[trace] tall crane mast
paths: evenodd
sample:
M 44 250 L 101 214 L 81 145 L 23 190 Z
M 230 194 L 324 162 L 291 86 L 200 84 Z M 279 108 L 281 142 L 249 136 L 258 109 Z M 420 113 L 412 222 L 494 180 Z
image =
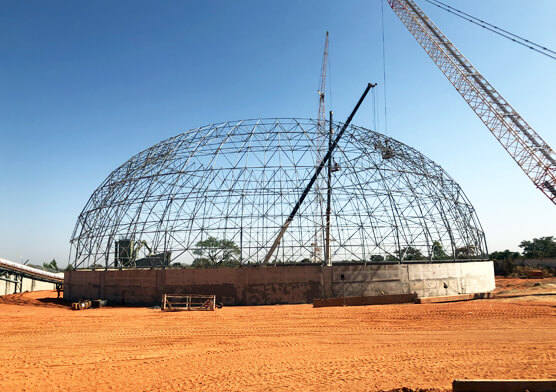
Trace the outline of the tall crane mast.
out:
M 316 166 L 319 165 L 326 153 L 325 142 L 327 138 L 325 111 L 325 96 L 326 78 L 328 54 L 329 34 L 327 30 L 323 55 L 323 60 L 321 72 L 320 87 L 318 91 L 319 99 L 318 116 L 317 120 L 316 151 Z M 319 242 L 323 230 L 323 199 L 322 190 L 324 187 L 321 178 L 318 178 L 315 185 L 315 194 L 316 200 L 314 217 L 315 227 L 314 239 L 312 244 L 313 248 L 313 255 L 312 260 L 314 263 L 318 262 L 318 258 L 321 249 Z
M 328 31 L 326 32 L 325 45 L 323 55 L 323 60 L 321 72 L 320 89 L 318 90 L 319 100 L 318 120 L 317 125 L 318 136 L 322 139 L 322 146 L 320 142 L 318 147 L 321 149 L 318 154 L 322 154 L 322 150 L 324 145 L 324 141 L 327 134 L 325 127 L 326 118 L 325 117 L 325 95 L 326 79 L 327 67 L 328 53 L 329 35 Z
M 533 182 L 552 202 L 556 205 L 556 155 L 554 151 L 488 82 L 470 63 L 416 4 L 413 0 L 387 0 L 392 9 L 411 33 L 456 89 L 525 173 Z

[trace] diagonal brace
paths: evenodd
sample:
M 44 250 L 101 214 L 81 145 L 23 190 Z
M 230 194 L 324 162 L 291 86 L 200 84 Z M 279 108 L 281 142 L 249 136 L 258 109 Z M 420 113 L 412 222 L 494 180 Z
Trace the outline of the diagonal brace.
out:
M 354 116 L 371 88 L 375 87 L 377 84 L 368 83 L 367 87 L 350 115 L 325 156 L 320 163 L 311 179 L 288 217 L 282 227 L 269 251 L 263 260 L 263 264 L 268 264 L 268 263 L 276 249 L 280 243 L 288 227 L 293 220 L 303 202 L 323 169 L 330 159 L 333 151 L 337 146 L 343 134 L 351 122 Z

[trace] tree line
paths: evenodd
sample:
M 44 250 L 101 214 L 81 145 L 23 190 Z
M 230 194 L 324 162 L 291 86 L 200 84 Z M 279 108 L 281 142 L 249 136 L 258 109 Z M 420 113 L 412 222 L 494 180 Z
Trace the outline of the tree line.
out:
M 211 268 L 220 267 L 237 268 L 242 265 L 240 257 L 241 252 L 237 244 L 233 240 L 219 239 L 211 236 L 206 239 L 198 242 L 195 249 L 192 253 L 196 256 L 190 267 L 197 268 Z M 523 241 L 518 245 L 522 249 L 522 253 L 508 250 L 490 252 L 489 256 L 490 260 L 508 260 L 538 258 L 556 258 L 556 241 L 553 236 L 547 236 Z M 406 260 L 429 260 L 419 249 L 409 246 L 403 248 L 394 255 L 389 255 L 385 257 L 381 255 L 371 255 L 370 260 L 376 262 Z M 432 249 L 432 260 L 446 260 L 452 258 L 444 250 L 440 241 L 434 241 Z M 471 258 L 475 257 L 476 249 L 472 246 L 456 248 L 456 259 Z M 63 270 L 58 267 L 56 260 L 54 259 L 41 265 L 29 265 L 34 267 L 53 272 L 59 272 Z M 176 262 L 170 266 L 174 268 L 185 268 L 189 266 Z M 69 271 L 73 267 L 69 265 L 64 269 Z M 302 261 L 310 261 L 308 258 Z
M 522 252 L 514 252 L 507 249 L 502 251 L 494 251 L 489 254 L 491 260 L 509 260 L 520 259 L 543 258 L 556 258 L 556 241 L 553 236 L 545 236 L 547 237 L 534 238 L 530 241 L 526 240 L 522 241 L 518 246 L 522 248 Z

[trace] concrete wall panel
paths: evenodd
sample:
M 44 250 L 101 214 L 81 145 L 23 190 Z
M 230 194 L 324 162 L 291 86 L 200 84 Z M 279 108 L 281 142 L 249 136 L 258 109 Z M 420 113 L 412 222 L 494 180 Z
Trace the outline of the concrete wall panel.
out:
M 408 264 L 408 273 L 411 287 L 411 291 L 416 292 L 419 297 L 425 297 L 442 296 L 483 292 L 491 291 L 495 288 L 493 262 L 487 262 L 434 263 Z
M 333 297 L 350 297 L 369 296 L 389 294 L 400 294 L 409 293 L 409 287 L 407 279 L 407 270 L 405 265 L 395 264 L 381 264 L 383 265 L 374 264 L 372 265 L 353 265 L 343 266 L 341 265 L 333 266 L 332 279 L 333 277 L 332 286 Z
M 227 305 L 251 305 L 301 303 L 311 303 L 315 298 L 346 297 L 361 297 L 382 295 L 415 294 L 421 297 L 487 292 L 494 289 L 494 275 L 492 262 L 463 262 L 459 263 L 425 263 L 354 265 L 335 265 L 331 268 L 318 265 L 283 266 L 206 269 L 126 270 L 94 271 L 73 271 L 66 274 L 64 298 L 74 301 L 83 298 L 93 299 L 98 298 L 109 299 L 112 303 L 134 305 L 159 305 L 163 294 L 216 294 L 218 300 Z

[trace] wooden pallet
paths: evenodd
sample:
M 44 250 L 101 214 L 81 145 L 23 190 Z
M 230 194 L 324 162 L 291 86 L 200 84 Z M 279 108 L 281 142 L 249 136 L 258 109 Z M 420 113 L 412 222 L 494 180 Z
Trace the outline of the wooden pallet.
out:
M 184 294 L 164 294 L 162 300 L 161 311 L 179 311 L 183 310 L 192 311 L 214 311 L 216 307 L 216 295 Z

